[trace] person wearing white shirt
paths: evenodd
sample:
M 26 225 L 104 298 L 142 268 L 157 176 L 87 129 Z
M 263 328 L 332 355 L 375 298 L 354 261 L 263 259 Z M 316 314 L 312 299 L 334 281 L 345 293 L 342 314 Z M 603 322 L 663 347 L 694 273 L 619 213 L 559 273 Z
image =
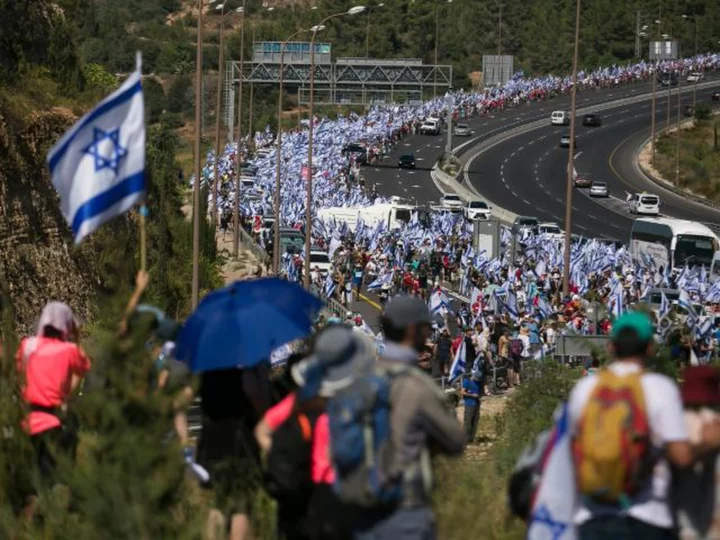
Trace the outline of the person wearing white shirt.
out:
M 635 373 L 641 373 L 641 385 L 645 400 L 645 412 L 649 425 L 651 450 L 649 454 L 658 456 L 648 477 L 630 497 L 626 505 L 608 505 L 587 497 L 578 497 L 578 507 L 574 521 L 577 526 L 579 540 L 597 540 L 670 539 L 677 538 L 668 498 L 672 478 L 670 466 L 684 468 L 692 465 L 697 458 L 712 449 L 720 448 L 720 421 L 705 426 L 703 430 L 703 444 L 691 446 L 684 418 L 684 412 L 679 390 L 675 382 L 667 376 L 644 371 L 644 361 L 653 355 L 653 327 L 648 315 L 638 312 L 624 314 L 613 326 L 611 344 L 616 360 L 606 368 L 623 378 Z M 599 379 L 599 374 L 582 378 L 573 388 L 569 400 L 570 429 L 573 436 L 579 436 L 583 414 Z

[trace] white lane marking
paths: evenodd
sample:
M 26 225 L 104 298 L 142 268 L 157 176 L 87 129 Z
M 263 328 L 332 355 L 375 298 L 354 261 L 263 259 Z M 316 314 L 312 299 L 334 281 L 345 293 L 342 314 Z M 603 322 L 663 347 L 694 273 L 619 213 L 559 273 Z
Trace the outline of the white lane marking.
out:
M 412 188 L 421 188 L 421 185 L 415 184 L 410 186 Z
M 515 191 L 511 190 L 510 190 L 513 195 L 513 196 L 518 197 L 517 193 Z
M 574 159 L 578 159 L 579 157 L 582 153 L 582 151 L 577 152 L 574 156 Z
M 530 202 L 525 199 L 523 199 L 523 203 L 524 202 L 528 205 L 530 205 Z
M 426 158 L 418 157 L 414 159 L 416 159 L 416 161 L 424 161 L 425 159 Z

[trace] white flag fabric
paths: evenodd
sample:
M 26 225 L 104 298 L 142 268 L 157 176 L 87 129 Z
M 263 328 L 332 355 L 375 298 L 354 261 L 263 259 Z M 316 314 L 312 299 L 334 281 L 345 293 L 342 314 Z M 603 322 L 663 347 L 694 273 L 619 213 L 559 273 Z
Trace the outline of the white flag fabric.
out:
M 465 374 L 466 366 L 466 351 L 465 340 L 463 336 L 460 346 L 457 351 L 451 366 L 449 378 L 448 382 L 451 384 L 456 378 Z
M 572 520 L 576 510 L 576 485 L 570 443 L 571 438 L 568 406 L 565 402 L 556 413 L 556 421 L 546 453 L 541 482 L 538 488 L 527 530 L 527 540 L 575 540 L 578 534 Z
M 123 85 L 101 102 L 72 127 L 48 153 L 48 161 L 52 182 L 60 195 L 62 212 L 72 229 L 76 244 L 105 222 L 127 211 L 145 196 L 145 140 L 144 101 L 141 80 L 140 60 L 135 71 L 130 75 Z

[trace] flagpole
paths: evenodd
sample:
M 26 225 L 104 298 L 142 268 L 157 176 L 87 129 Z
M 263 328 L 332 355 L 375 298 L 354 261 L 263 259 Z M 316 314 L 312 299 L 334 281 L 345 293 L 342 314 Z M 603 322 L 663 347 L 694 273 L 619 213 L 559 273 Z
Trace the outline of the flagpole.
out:
M 148 210 L 147 206 L 143 204 L 139 209 L 140 215 L 140 269 L 142 272 L 146 272 L 147 262 L 147 251 L 146 228 L 146 217 L 148 214 Z

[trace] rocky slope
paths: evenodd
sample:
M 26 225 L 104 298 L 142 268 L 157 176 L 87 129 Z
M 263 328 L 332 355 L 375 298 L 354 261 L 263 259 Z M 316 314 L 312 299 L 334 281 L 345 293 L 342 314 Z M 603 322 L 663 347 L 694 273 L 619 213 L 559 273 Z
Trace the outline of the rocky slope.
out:
M 89 317 L 94 280 L 92 268 L 81 251 L 73 246 L 68 227 L 60 212 L 57 195 L 49 179 L 45 159 L 48 148 L 76 119 L 68 109 L 55 108 L 27 115 L 15 114 L 7 101 L 0 95 L 0 292 L 3 302 L 9 302 L 13 308 L 17 331 L 23 334 L 31 331 L 42 307 L 47 301 L 55 299 L 67 302 L 81 318 Z

